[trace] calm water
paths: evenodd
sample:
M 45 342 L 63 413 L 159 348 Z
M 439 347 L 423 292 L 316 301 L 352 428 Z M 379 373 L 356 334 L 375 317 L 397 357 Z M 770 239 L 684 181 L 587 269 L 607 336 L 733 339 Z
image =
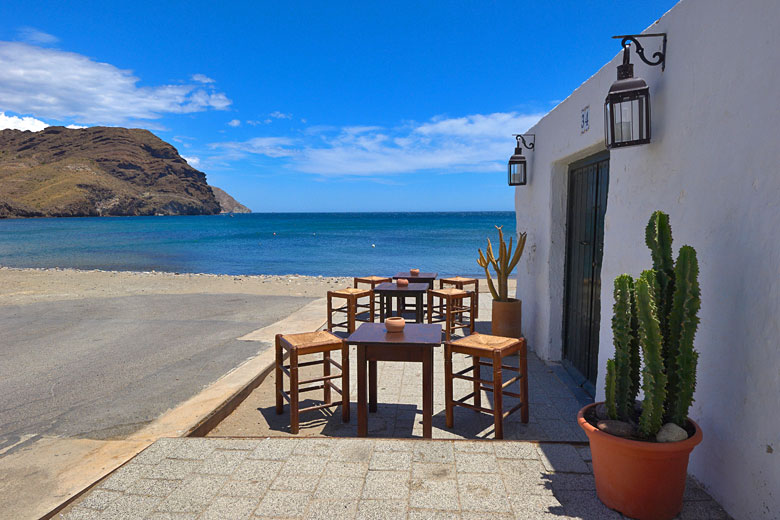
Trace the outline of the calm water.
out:
M 0 265 L 15 267 L 63 267 L 89 269 L 215 273 L 220 274 L 293 274 L 343 276 L 375 274 L 389 275 L 413 267 L 446 275 L 475 275 L 484 273 L 476 263 L 477 248 L 485 246 L 487 237 L 498 240 L 494 225 L 503 225 L 507 239 L 515 234 L 515 217 L 513 212 L 470 212 L 466 213 L 411 213 L 251 214 L 228 216 L 66 218 L 0 220 Z

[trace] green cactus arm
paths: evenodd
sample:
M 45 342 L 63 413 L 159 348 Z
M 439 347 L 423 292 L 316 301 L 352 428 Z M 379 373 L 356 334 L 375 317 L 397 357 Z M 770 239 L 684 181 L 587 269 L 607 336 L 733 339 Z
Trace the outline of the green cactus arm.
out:
M 614 420 L 619 418 L 616 405 L 616 387 L 615 360 L 610 358 L 607 362 L 606 385 L 606 407 L 609 418 Z
M 517 265 L 523 253 L 528 233 L 524 232 L 518 235 L 518 239 L 514 256 L 511 261 L 509 265 L 509 272 L 512 272 Z
M 632 298 L 631 291 L 634 282 L 629 275 L 625 274 L 616 278 L 614 282 L 614 299 L 612 325 L 615 354 L 614 360 L 616 413 L 622 420 L 627 420 L 632 409 L 636 394 L 632 394 L 632 388 L 638 384 L 638 372 L 636 384 L 632 381 L 631 348 L 632 339 L 631 332 L 632 309 L 631 302 Z
M 662 354 L 662 340 L 659 322 L 656 315 L 657 311 L 654 299 L 655 276 L 653 271 L 644 271 L 635 285 L 640 342 L 644 360 L 644 367 L 642 373 L 642 386 L 644 393 L 643 408 L 639 423 L 639 429 L 641 434 L 646 437 L 650 437 L 656 434 L 663 424 L 664 405 L 667 379 L 664 370 Z
M 687 419 L 689 407 L 692 403 L 696 384 L 696 371 L 698 354 L 694 349 L 694 339 L 699 323 L 698 312 L 700 308 L 700 291 L 698 281 L 698 264 L 695 250 L 689 246 L 682 246 L 679 251 L 675 271 L 676 282 L 670 318 L 670 336 L 671 348 L 675 355 L 674 364 L 669 379 L 670 394 L 667 400 L 667 418 L 683 428 Z
M 630 359 L 630 375 L 631 385 L 629 389 L 629 398 L 632 407 L 638 395 L 640 383 L 640 371 L 641 359 L 640 352 L 637 310 L 635 290 L 635 285 L 632 278 L 630 285 L 631 308 L 630 337 L 629 349 Z
M 663 354 L 665 370 L 668 374 L 674 362 L 674 354 L 669 347 L 669 318 L 675 281 L 674 268 L 672 257 L 672 234 L 668 214 L 656 210 L 652 215 L 646 228 L 645 241 L 650 250 L 657 282 L 655 290 L 655 298 L 658 311 L 658 317 L 663 340 Z

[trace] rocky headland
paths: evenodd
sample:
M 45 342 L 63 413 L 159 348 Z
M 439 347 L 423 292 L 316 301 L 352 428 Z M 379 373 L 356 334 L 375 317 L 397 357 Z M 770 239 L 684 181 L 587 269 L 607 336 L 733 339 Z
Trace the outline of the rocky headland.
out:
M 152 215 L 199 215 L 219 214 L 222 209 L 213 189 L 207 183 L 205 174 L 191 167 L 173 146 L 146 130 L 114 127 L 95 127 L 80 129 L 70 129 L 63 127 L 50 127 L 38 132 L 5 129 L 0 132 L 0 217 L 129 216 Z

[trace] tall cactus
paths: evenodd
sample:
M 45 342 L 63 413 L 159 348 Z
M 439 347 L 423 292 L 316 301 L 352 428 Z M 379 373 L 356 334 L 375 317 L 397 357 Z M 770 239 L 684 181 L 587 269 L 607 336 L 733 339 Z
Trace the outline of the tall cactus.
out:
M 652 216 L 646 230 L 646 242 L 651 251 L 654 269 L 644 271 L 634 283 L 629 275 L 621 275 L 615 279 L 613 315 L 612 321 L 615 357 L 607 362 L 607 409 L 610 417 L 633 421 L 633 407 L 639 387 L 640 346 L 644 364 L 641 375 L 644 397 L 638 430 L 645 438 L 656 434 L 664 422 L 673 422 L 684 428 L 695 389 L 698 354 L 694 349 L 694 338 L 699 323 L 700 295 L 698 281 L 698 266 L 695 249 L 687 245 L 681 247 L 676 262 L 672 262 L 672 238 L 668 215 L 657 210 Z
M 508 279 L 511 273 L 519 261 L 523 253 L 526 241 L 527 234 L 524 232 L 519 234 L 516 249 L 512 255 L 513 243 L 512 236 L 507 246 L 503 236 L 502 226 L 495 226 L 499 234 L 499 254 L 498 258 L 495 257 L 490 239 L 489 238 L 485 256 L 479 248 L 479 256 L 478 263 L 485 271 L 489 289 L 494 300 L 504 302 L 509 300 L 508 289 Z M 488 266 L 492 266 L 496 273 L 496 277 L 498 288 L 495 285 Z
M 675 270 L 675 286 L 670 317 L 670 350 L 676 353 L 673 369 L 669 371 L 670 398 L 667 403 L 666 414 L 669 420 L 678 424 L 683 424 L 687 416 L 689 408 L 693 401 L 693 394 L 696 383 L 696 368 L 699 354 L 694 351 L 693 343 L 699 321 L 698 314 L 701 302 L 698 281 L 698 264 L 695 250 L 689 246 L 684 246 L 680 248 Z
M 641 416 L 639 422 L 640 433 L 648 437 L 655 434 L 663 426 L 664 406 L 667 379 L 663 364 L 662 349 L 663 343 L 654 295 L 657 283 L 654 271 L 647 270 L 643 272 L 636 284 L 637 315 L 639 324 L 639 336 L 644 362 L 644 367 L 642 371 L 642 386 L 644 397 Z

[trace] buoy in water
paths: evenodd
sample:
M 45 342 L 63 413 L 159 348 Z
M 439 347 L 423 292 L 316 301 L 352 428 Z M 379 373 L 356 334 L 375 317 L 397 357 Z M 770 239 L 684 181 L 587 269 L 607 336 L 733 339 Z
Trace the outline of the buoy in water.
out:
M 376 247 L 375 244 L 372 244 L 371 247 L 374 248 Z

